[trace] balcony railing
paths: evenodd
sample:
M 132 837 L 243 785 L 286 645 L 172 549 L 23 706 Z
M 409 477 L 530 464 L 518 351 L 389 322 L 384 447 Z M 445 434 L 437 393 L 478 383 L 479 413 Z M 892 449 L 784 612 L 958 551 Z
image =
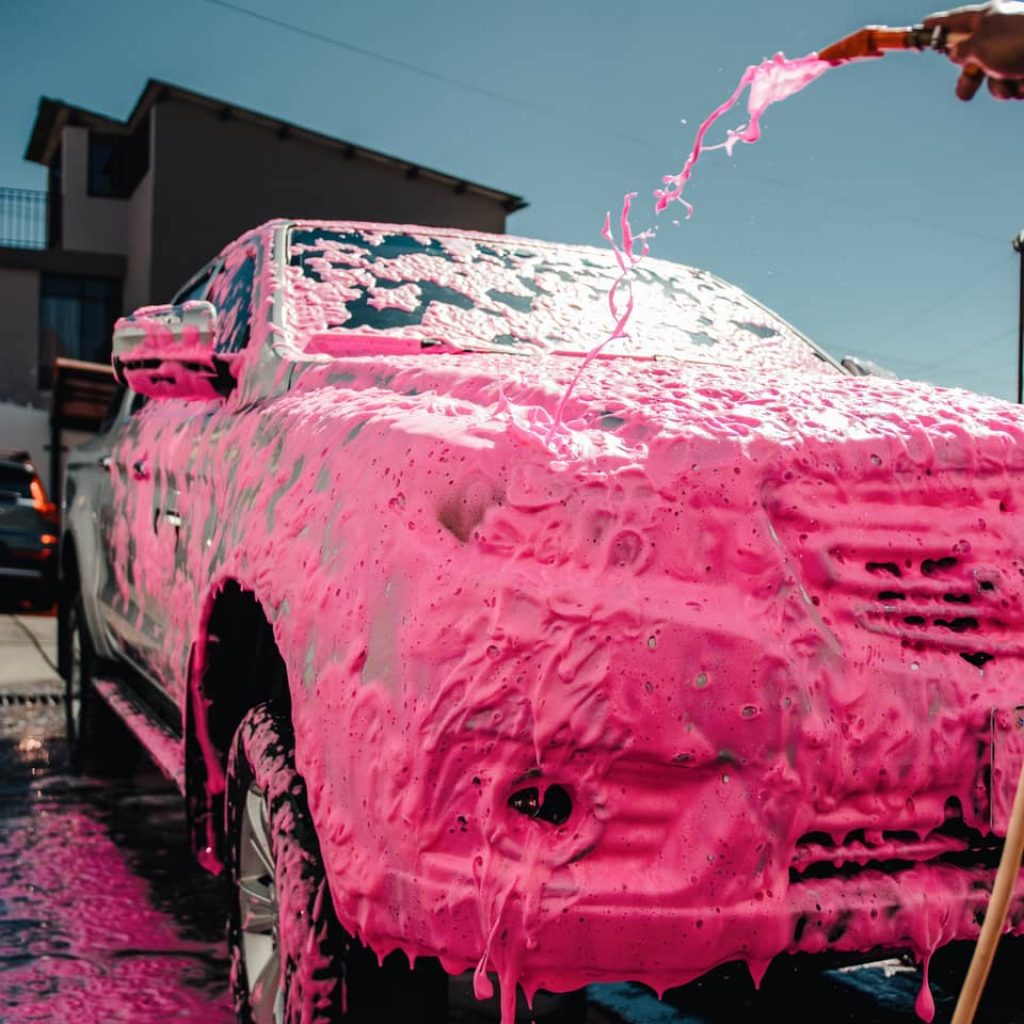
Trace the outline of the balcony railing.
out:
M 0 188 L 0 247 L 5 247 L 37 250 L 47 248 L 47 193 L 43 191 L 9 188 Z

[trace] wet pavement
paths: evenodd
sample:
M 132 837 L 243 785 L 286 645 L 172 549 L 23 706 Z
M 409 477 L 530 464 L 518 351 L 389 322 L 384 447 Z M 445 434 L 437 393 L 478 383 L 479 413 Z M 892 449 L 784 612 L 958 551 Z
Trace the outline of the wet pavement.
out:
M 186 846 L 183 808 L 179 793 L 149 766 L 118 783 L 76 777 L 67 769 L 62 685 L 55 672 L 54 618 L 0 614 L 0 1024 L 73 1021 L 77 1024 L 180 1021 L 219 1023 L 233 1020 L 226 995 L 227 965 L 223 940 L 224 895 L 221 883 L 197 869 Z M 667 994 L 662 1003 L 640 985 L 593 986 L 586 994 L 586 1024 L 722 1024 L 743 1021 L 896 1023 L 915 1021 L 914 1002 L 922 983 L 919 969 L 898 960 L 869 968 L 830 970 L 781 959 L 756 993 L 744 968 L 724 969 L 710 978 Z M 1004 950 L 978 1020 L 993 1024 L 1024 1024 L 1024 1000 L 1015 963 L 1024 956 L 1024 947 Z M 969 950 L 936 956 L 932 971 L 938 1021 L 949 1020 Z M 490 1020 L 467 1003 L 451 1019 L 473 1024 Z
M 80 1024 L 107 1022 L 207 1021 L 213 1024 L 233 1020 L 225 994 L 227 969 L 223 940 L 223 895 L 220 883 L 195 869 L 185 845 L 181 799 L 154 769 L 145 768 L 129 780 L 114 784 L 75 777 L 67 767 L 62 686 L 54 670 L 54 618 L 0 616 L 0 1020 L 7 1024 L 74 1021 Z

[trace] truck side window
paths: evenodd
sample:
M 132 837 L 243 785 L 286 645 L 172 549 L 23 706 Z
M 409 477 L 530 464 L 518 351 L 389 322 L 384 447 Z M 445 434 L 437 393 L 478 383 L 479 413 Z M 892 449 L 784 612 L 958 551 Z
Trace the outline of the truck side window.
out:
M 190 300 L 200 300 L 205 298 L 213 276 L 220 267 L 220 259 L 209 263 L 204 267 L 176 292 L 171 301 L 175 304 L 180 304 Z
M 209 292 L 209 299 L 217 309 L 219 321 L 218 338 L 216 344 L 216 352 L 238 352 L 244 349 L 249 342 L 254 282 L 257 262 L 257 253 L 254 245 L 249 245 L 230 254 L 227 258 L 224 267 L 212 282 Z

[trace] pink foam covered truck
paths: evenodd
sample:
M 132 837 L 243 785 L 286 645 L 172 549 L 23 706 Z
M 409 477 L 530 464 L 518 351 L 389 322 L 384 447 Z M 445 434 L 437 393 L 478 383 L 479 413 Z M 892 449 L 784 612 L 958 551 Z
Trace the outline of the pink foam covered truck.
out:
M 648 258 L 623 281 L 608 251 L 409 225 L 273 221 L 234 241 L 166 306 L 140 310 L 116 324 L 113 360 L 125 390 L 107 431 L 71 455 L 62 546 L 61 646 L 72 757 L 87 772 L 123 769 L 127 727 L 184 793 L 197 858 L 232 881 L 229 932 L 235 1002 L 242 1021 L 396 1020 L 444 1020 L 449 976 L 474 971 L 478 997 L 498 983 L 504 1019 L 511 1021 L 516 990 L 566 992 L 600 981 L 634 979 L 662 992 L 729 961 L 745 961 L 756 979 L 779 954 L 906 951 L 925 959 L 942 943 L 978 934 L 1024 750 L 1018 707 L 1024 636 L 1024 416 L 1015 406 L 964 392 L 851 373 L 773 313 L 709 273 Z M 610 332 L 609 291 L 635 302 L 627 334 L 588 357 Z

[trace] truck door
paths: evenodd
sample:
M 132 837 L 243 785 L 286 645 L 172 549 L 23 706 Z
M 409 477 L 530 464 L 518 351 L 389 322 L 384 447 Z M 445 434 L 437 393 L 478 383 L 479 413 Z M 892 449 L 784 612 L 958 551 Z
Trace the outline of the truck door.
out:
M 120 446 L 114 457 L 128 500 L 126 504 L 134 541 L 127 544 L 128 563 L 120 568 L 129 576 L 135 607 L 121 624 L 128 656 L 176 702 L 185 680 L 188 654 L 195 628 L 201 591 L 201 568 L 204 562 L 204 532 L 209 529 L 220 463 L 217 440 L 229 431 L 233 408 L 231 402 L 191 402 L 169 399 L 150 401 L 150 408 L 140 416 L 133 443 Z M 253 304 L 253 289 L 260 255 L 257 240 L 248 240 L 229 252 L 213 272 L 203 295 L 179 296 L 175 299 L 205 297 L 218 311 L 218 351 L 238 351 L 248 344 Z

